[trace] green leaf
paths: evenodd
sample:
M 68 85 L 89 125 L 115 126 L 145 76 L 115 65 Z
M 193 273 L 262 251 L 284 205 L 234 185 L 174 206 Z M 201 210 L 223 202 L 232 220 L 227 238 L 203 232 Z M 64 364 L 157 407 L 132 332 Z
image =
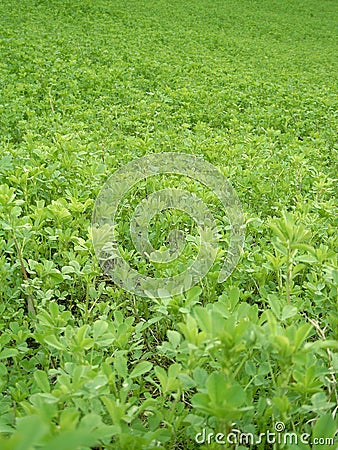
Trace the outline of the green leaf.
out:
M 246 394 L 242 387 L 236 384 L 231 384 L 226 380 L 224 376 L 219 373 L 215 372 L 208 377 L 206 384 L 208 394 L 211 400 L 215 404 L 220 404 L 227 403 L 232 408 L 241 406 L 245 402 L 246 398 Z
M 168 380 L 168 377 L 166 372 L 163 368 L 159 366 L 155 366 L 154 371 L 156 376 L 159 380 L 162 388 L 164 392 L 166 389 L 167 384 Z
M 232 309 L 233 310 L 239 301 L 240 296 L 240 292 L 238 288 L 239 287 L 234 287 L 229 290 L 228 294 Z
M 245 364 L 245 371 L 249 376 L 253 376 L 256 375 L 256 367 L 254 363 L 250 360 L 247 360 Z
M 100 337 L 104 335 L 108 328 L 108 324 L 106 321 L 102 320 L 98 320 L 94 322 L 93 327 L 93 336 L 95 342 L 99 337 Z
M 31 415 L 18 419 L 17 430 L 14 436 L 12 437 L 13 445 L 12 450 L 23 450 L 32 449 L 36 444 L 40 443 L 41 438 L 48 432 L 48 426 L 43 422 L 41 418 L 35 415 Z
M 277 296 L 272 294 L 273 295 L 268 295 L 268 297 L 267 298 L 272 311 L 277 318 L 280 318 L 281 311 L 281 307 L 279 298 Z
M 184 389 L 187 390 L 191 389 L 195 387 L 196 387 L 196 382 L 189 376 L 185 373 L 181 373 L 180 375 L 179 373 L 179 378 L 181 381 Z
M 139 377 L 145 373 L 150 371 L 153 365 L 151 362 L 146 361 L 142 361 L 135 366 L 130 375 L 131 378 Z
M 187 303 L 198 301 L 200 296 L 202 292 L 202 290 L 200 286 L 194 286 L 194 287 L 187 291 L 186 296 Z
M 168 338 L 170 343 L 171 343 L 174 348 L 178 348 L 176 347 L 180 344 L 181 338 L 181 334 L 176 331 L 172 330 L 168 330 L 167 333 Z
M 4 155 L 0 160 L 0 173 L 4 174 L 7 171 L 11 170 L 13 166 L 12 163 L 12 156 L 10 155 Z
M 60 417 L 59 423 L 61 431 L 69 431 L 73 430 L 76 426 L 79 420 L 80 414 L 82 413 L 75 408 L 70 407 L 65 409 L 61 412 Z
M 304 347 L 306 350 L 310 349 L 313 351 L 315 351 L 321 349 L 333 349 L 338 350 L 338 341 L 336 340 L 330 340 L 328 339 L 324 341 L 320 340 L 319 341 L 306 343 Z
M 51 271 L 48 275 L 49 275 L 50 279 L 54 285 L 59 284 L 63 281 L 64 277 L 63 276 L 60 272 L 55 271 Z
M 114 363 L 114 367 L 116 371 L 121 378 L 126 378 L 128 373 L 127 364 L 127 359 L 120 353 L 119 353 L 115 356 Z
M 303 324 L 297 329 L 294 340 L 294 344 L 296 349 L 298 349 L 302 344 L 305 340 L 313 328 L 311 324 L 306 323 L 304 324 Z
M 306 255 L 301 255 L 297 256 L 297 261 L 298 261 L 310 264 L 316 263 L 318 261 L 317 258 L 311 255 L 308 255 L 304 254 Z
M 287 305 L 283 307 L 282 311 L 281 320 L 283 321 L 294 316 L 298 313 L 298 309 L 294 306 L 290 305 Z
M 4 348 L 0 353 L 0 359 L 5 359 L 16 356 L 19 353 L 17 349 L 13 348 Z
M 313 429 L 312 437 L 314 441 L 314 439 L 329 438 L 333 438 L 338 428 L 338 421 L 333 419 L 331 414 L 326 414 L 319 418 L 316 423 Z M 332 448 L 332 445 L 326 445 L 317 443 L 319 444 L 313 446 L 314 450 L 318 450 L 320 449 L 324 450 Z
M 205 333 L 210 333 L 212 332 L 211 319 L 209 312 L 203 307 L 199 305 L 197 305 L 194 310 L 194 313 L 198 324 L 201 330 L 207 332 Z
M 41 391 L 45 393 L 49 393 L 50 391 L 50 385 L 46 372 L 45 372 L 41 370 L 37 370 L 33 372 L 33 376 L 38 386 L 41 390 Z
M 196 367 L 193 371 L 193 377 L 196 382 L 196 384 L 200 387 L 204 386 L 206 382 L 208 375 L 207 371 L 204 368 L 200 367 Z
M 65 348 L 56 337 L 55 335 L 51 335 L 49 336 L 44 338 L 44 341 L 49 345 L 59 350 L 65 350 Z
M 94 432 L 87 431 L 83 429 L 77 429 L 70 431 L 66 431 L 56 436 L 49 440 L 47 444 L 42 447 L 43 450 L 74 450 L 83 447 L 88 448 L 88 446 L 94 446 L 97 442 L 97 437 Z M 21 450 L 26 450 L 25 448 Z

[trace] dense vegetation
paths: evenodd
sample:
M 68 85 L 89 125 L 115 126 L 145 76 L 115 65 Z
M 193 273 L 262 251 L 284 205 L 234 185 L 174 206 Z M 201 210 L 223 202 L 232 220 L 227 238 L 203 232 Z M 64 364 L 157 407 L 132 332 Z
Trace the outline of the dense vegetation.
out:
M 257 443 L 251 448 L 332 449 L 338 444 L 314 440 L 333 437 L 337 428 L 338 311 L 337 304 L 337 208 L 336 87 L 337 61 L 335 52 L 337 13 L 335 0 L 246 0 L 127 0 L 23 0 L 19 2 L 3 0 L 0 6 L 0 137 L 1 143 L 0 166 L 0 448 L 14 450 L 139 449 L 249 448 L 247 444 L 196 443 L 195 436 L 203 431 L 226 434 L 236 430 L 257 436 L 270 430 L 310 434 L 309 443 Z M 97 261 L 91 239 L 91 219 L 95 200 L 108 177 L 118 168 L 143 155 L 168 151 L 195 154 L 215 165 L 231 182 L 241 201 L 247 226 L 243 255 L 233 274 L 223 283 L 217 283 L 219 260 L 199 285 L 181 295 L 163 299 L 139 298 L 119 288 L 104 274 Z M 168 176 L 144 182 L 127 197 L 120 213 L 119 232 L 126 257 L 141 271 L 156 275 L 157 268 L 135 254 L 128 235 L 128 223 L 135 205 L 153 190 L 189 182 L 183 177 Z M 193 236 L 194 226 L 184 214 L 178 212 L 152 222 L 151 237 L 154 246 L 164 245 L 166 232 L 176 224 Z M 199 193 L 217 214 L 217 202 L 203 187 Z

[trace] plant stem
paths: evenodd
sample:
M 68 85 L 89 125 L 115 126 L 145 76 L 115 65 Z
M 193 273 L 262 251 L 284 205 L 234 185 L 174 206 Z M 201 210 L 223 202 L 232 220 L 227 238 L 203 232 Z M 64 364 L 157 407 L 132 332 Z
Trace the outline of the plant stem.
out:
M 27 272 L 25 268 L 24 262 L 21 250 L 17 241 L 15 234 L 13 232 L 13 238 L 15 246 L 17 252 L 21 267 L 21 270 L 24 278 L 27 283 L 28 285 L 29 283 L 29 278 Z M 31 314 L 34 318 L 36 315 L 36 313 L 34 304 L 34 300 L 29 288 L 28 287 L 28 292 L 27 305 L 28 313 Z

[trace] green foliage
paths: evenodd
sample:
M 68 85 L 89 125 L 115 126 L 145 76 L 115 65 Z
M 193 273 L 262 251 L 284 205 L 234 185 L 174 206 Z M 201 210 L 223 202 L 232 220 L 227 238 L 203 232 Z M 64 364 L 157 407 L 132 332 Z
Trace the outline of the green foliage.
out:
M 0 75 L 0 448 L 6 450 L 172 449 L 219 448 L 216 443 L 198 445 L 194 438 L 202 431 L 229 434 L 233 429 L 258 436 L 283 421 L 286 431 L 310 435 L 309 444 L 274 444 L 274 449 L 331 449 L 338 445 L 321 439 L 335 437 L 337 429 L 338 317 L 337 211 L 336 190 L 337 174 L 335 68 L 336 9 L 333 1 L 298 0 L 249 2 L 193 0 L 155 1 L 23 0 L 19 2 L 1 2 Z M 224 284 L 217 281 L 228 238 L 229 224 L 214 195 L 195 181 L 182 176 L 155 177 L 140 183 L 125 196 L 120 209 L 117 230 L 124 258 L 140 273 L 155 277 L 171 276 L 184 270 L 199 250 L 195 223 L 181 211 L 164 211 L 149 222 L 149 238 L 159 254 L 167 249 L 169 231 L 177 228 L 185 232 L 186 244 L 179 259 L 165 265 L 138 254 L 131 239 L 130 220 L 137 205 L 150 194 L 166 187 L 188 189 L 206 202 L 215 219 L 221 243 L 214 265 L 201 283 L 180 296 L 140 299 L 118 288 L 101 272 L 92 247 L 91 215 L 98 192 L 111 172 L 142 155 L 165 151 L 197 154 L 219 168 L 234 186 L 243 206 L 247 227 L 244 253 L 235 271 Z M 273 447 L 264 442 L 251 448 L 265 449 Z M 248 448 L 228 443 L 224 448 Z

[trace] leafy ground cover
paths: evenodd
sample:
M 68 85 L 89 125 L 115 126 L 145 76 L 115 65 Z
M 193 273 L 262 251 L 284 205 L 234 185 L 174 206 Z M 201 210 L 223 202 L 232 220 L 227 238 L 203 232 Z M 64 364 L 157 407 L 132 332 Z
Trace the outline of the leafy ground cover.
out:
M 0 97 L 0 313 L 0 449 L 142 449 L 249 448 L 250 442 L 217 444 L 215 433 L 227 435 L 235 430 L 258 436 L 269 431 L 283 437 L 283 431 L 309 435 L 308 442 L 266 442 L 253 444 L 250 448 L 333 449 L 338 445 L 330 441 L 337 429 L 338 312 L 337 307 L 337 215 L 336 82 L 337 64 L 335 49 L 337 9 L 334 1 L 265 0 L 109 1 L 6 1 L 1 2 L 0 67 L 1 92 Z M 115 286 L 99 267 L 91 241 L 91 218 L 95 199 L 109 175 L 133 159 L 151 153 L 172 151 L 197 154 L 217 167 L 231 181 L 241 201 L 247 224 L 245 248 L 240 262 L 228 281 L 217 284 L 218 262 L 201 283 L 183 295 L 161 300 L 136 297 Z M 157 275 L 157 269 L 136 255 L 127 233 L 132 208 L 151 191 L 188 180 L 168 177 L 142 184 L 127 197 L 120 213 L 119 233 L 126 256 L 139 270 Z M 175 223 L 194 231 L 185 215 L 176 214 L 153 223 L 150 232 L 153 245 L 163 245 L 163 237 Z M 208 443 L 196 438 L 203 431 L 214 434 Z M 209 193 L 202 189 L 199 195 L 213 206 Z

